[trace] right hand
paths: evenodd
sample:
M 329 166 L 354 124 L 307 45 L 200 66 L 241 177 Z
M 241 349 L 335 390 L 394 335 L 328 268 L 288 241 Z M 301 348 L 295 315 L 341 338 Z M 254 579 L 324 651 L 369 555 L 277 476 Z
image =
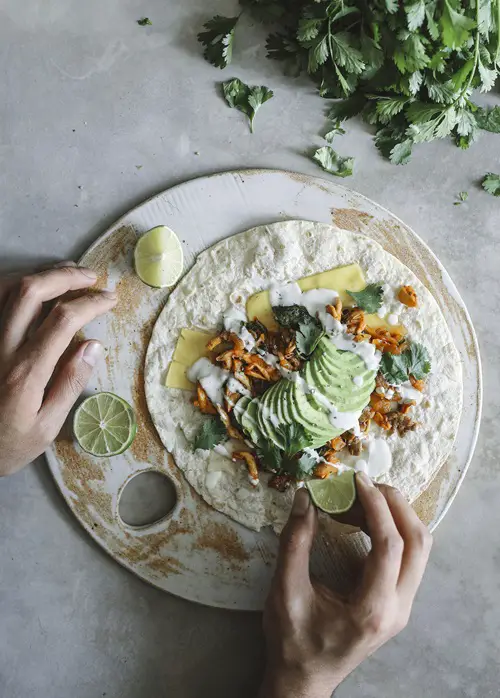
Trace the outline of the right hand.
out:
M 89 380 L 93 367 L 103 352 L 100 343 L 94 340 L 85 341 L 68 349 L 76 333 L 85 325 L 116 305 L 116 294 L 108 291 L 85 293 L 77 297 L 64 297 L 69 291 L 84 291 L 96 283 L 97 275 L 89 269 L 79 268 L 70 264 L 20 278 L 8 277 L 0 280 L 0 476 L 15 472 L 41 454 L 57 436 L 71 408 Z M 56 301 L 44 319 L 40 319 L 47 303 Z
M 364 527 L 371 538 L 372 549 L 366 560 L 361 584 L 348 596 L 344 597 L 311 579 L 309 572 L 309 558 L 317 524 L 317 513 L 306 490 L 297 491 L 289 520 L 281 536 L 278 564 L 264 615 L 264 627 L 267 643 L 268 662 L 260 698 L 328 698 L 341 681 L 366 658 L 405 627 L 428 560 L 432 538 L 426 527 L 398 491 L 388 486 L 375 487 L 365 475 L 357 474 L 358 497 L 364 512 Z

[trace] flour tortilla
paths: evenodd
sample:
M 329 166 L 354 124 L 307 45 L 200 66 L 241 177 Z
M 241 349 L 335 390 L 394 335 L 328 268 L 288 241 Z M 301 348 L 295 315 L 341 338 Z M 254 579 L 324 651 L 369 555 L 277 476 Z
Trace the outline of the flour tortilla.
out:
M 224 312 L 234 304 L 244 310 L 247 297 L 275 283 L 283 284 L 314 273 L 353 263 L 360 264 L 368 283 L 388 284 L 392 290 L 386 295 L 394 299 L 387 310 L 398 314 L 400 323 L 406 326 L 410 339 L 426 345 L 431 359 L 432 372 L 427 380 L 424 401 L 412 411 L 420 427 L 401 438 L 396 434 L 386 439 L 393 456 L 392 469 L 378 480 L 398 487 L 409 501 L 415 500 L 426 488 L 450 453 L 458 428 L 462 405 L 462 369 L 459 355 L 443 316 L 433 296 L 409 269 L 375 242 L 365 236 L 316 222 L 288 221 L 258 227 L 226 239 L 200 254 L 194 266 L 172 293 L 155 326 L 147 353 L 145 372 L 145 385 L 148 407 L 160 438 L 191 485 L 212 507 L 255 531 L 269 524 L 279 531 L 287 519 L 293 492 L 281 493 L 267 486 L 265 474 L 257 490 L 250 486 L 244 464 L 233 466 L 227 458 L 212 451 L 192 450 L 193 440 L 205 418 L 192 404 L 193 396 L 189 391 L 165 388 L 165 376 L 182 327 L 215 332 L 221 327 Z M 412 285 L 420 301 L 418 309 L 407 308 L 398 302 L 396 296 L 401 285 Z M 223 470 L 215 485 L 207 475 L 208 466 Z

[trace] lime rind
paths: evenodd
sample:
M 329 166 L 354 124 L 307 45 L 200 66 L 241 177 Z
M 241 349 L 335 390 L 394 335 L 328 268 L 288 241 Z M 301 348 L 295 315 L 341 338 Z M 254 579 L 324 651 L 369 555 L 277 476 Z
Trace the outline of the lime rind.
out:
M 347 512 L 355 502 L 356 498 L 355 470 L 349 470 L 337 475 L 332 475 L 325 479 L 313 479 L 306 482 L 306 486 L 315 505 L 324 512 L 330 514 L 339 514 Z
M 173 286 L 181 276 L 183 269 L 183 252 L 181 244 L 176 234 L 166 226 L 157 226 L 144 234 L 137 242 L 134 254 L 135 268 L 140 279 L 149 286 L 156 288 L 167 288 Z
M 129 448 L 135 438 L 137 426 L 133 409 L 125 400 L 111 393 L 99 393 L 88 398 L 79 406 L 75 413 L 73 424 L 74 435 L 81 448 L 86 452 L 97 457 L 109 457 L 121 454 Z

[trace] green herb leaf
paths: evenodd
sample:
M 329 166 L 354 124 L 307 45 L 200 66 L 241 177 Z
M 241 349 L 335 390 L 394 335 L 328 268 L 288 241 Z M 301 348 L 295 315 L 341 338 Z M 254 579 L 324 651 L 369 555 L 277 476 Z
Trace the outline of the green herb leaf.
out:
M 226 67 L 231 63 L 234 32 L 239 17 L 226 17 L 217 15 L 203 25 L 206 31 L 199 33 L 197 39 L 205 47 L 204 56 L 211 64 L 222 69 Z
M 328 113 L 328 118 L 333 121 L 342 121 L 347 120 L 359 114 L 362 110 L 367 100 L 361 95 L 355 95 L 347 99 L 335 102 Z
M 403 353 L 402 355 L 395 355 L 387 353 L 384 353 L 381 358 L 380 369 L 385 379 L 392 385 L 398 385 L 404 382 L 408 379 L 407 362 Z
M 275 319 L 280 326 L 285 328 L 298 329 L 301 324 L 307 324 L 314 323 L 315 319 L 310 315 L 305 307 L 297 305 L 290 306 L 273 306 L 272 308 Z
M 143 26 L 152 25 L 152 21 L 147 17 L 145 17 L 137 21 L 138 25 Z
M 417 0 L 417 2 L 412 3 L 405 7 L 405 10 L 407 15 L 408 29 L 411 31 L 415 31 L 421 27 L 424 22 L 426 14 L 426 7 L 425 0 Z
M 211 450 L 218 444 L 227 439 L 227 433 L 225 428 L 221 421 L 215 417 L 205 420 L 193 443 L 193 450 L 201 449 L 206 450 Z
M 388 382 L 393 385 L 398 385 L 408 380 L 411 374 L 418 380 L 422 379 L 431 371 L 431 364 L 427 350 L 422 344 L 416 343 L 412 343 L 409 348 L 400 355 L 394 355 L 387 353 L 383 353 L 380 365 L 380 369 Z
M 492 108 L 483 108 L 479 107 L 475 113 L 476 122 L 479 128 L 494 133 L 500 133 L 500 107 L 497 106 Z
M 377 98 L 376 104 L 376 108 L 380 123 L 384 124 L 388 124 L 394 116 L 400 113 L 409 102 L 409 98 L 402 96 L 404 97 L 383 97 Z
M 313 353 L 319 342 L 324 335 L 323 329 L 315 323 L 300 323 L 296 337 L 296 345 L 299 352 L 303 357 L 309 356 Z
M 295 423 L 282 425 L 276 430 L 282 435 L 285 444 L 284 451 L 285 455 L 290 457 L 295 455 L 304 448 L 310 446 L 312 442 L 312 436 L 305 430 L 303 426 L 296 422 Z
M 469 38 L 471 30 L 475 28 L 476 24 L 475 21 L 456 11 L 452 6 L 448 0 L 444 0 L 444 4 L 443 11 L 440 22 L 442 34 L 442 39 L 445 46 L 451 49 L 459 49 L 466 43 Z
M 252 133 L 255 116 L 260 107 L 267 101 L 272 98 L 274 94 L 271 90 L 264 86 L 249 86 L 245 84 L 238 78 L 234 78 L 230 80 L 222 83 L 223 93 L 228 104 L 231 108 L 235 108 L 247 115 L 250 121 L 250 129 Z
M 487 173 L 484 178 L 482 182 L 482 186 L 485 191 L 495 196 L 500 196 L 500 175 L 493 173 Z
M 273 443 L 269 441 L 263 441 L 256 450 L 258 458 L 267 469 L 273 472 L 281 472 L 282 456 L 280 449 Z
M 345 131 L 340 125 L 340 120 L 337 120 L 333 125 L 330 131 L 327 132 L 324 137 L 325 140 L 330 143 L 333 141 L 336 136 L 341 135 L 345 135 Z
M 457 196 L 458 200 L 454 202 L 455 207 L 456 206 L 461 205 L 462 202 L 465 202 L 468 198 L 468 192 L 464 191 L 460 191 Z
M 413 375 L 418 380 L 422 379 L 430 372 L 431 366 L 429 355 L 427 350 L 424 345 L 416 342 L 412 342 L 407 350 L 403 352 L 407 365 L 407 370 L 408 376 Z
M 312 474 L 317 461 L 311 454 L 303 454 L 298 458 L 288 458 L 283 464 L 283 468 L 291 475 L 299 481 Z
M 382 306 L 383 290 L 381 285 L 373 283 L 366 286 L 366 288 L 361 291 L 357 292 L 347 290 L 347 292 L 355 301 L 357 306 L 369 313 L 376 313 L 378 309 Z
M 325 171 L 336 176 L 343 177 L 352 176 L 354 164 L 354 158 L 350 157 L 344 157 L 339 155 L 329 146 L 324 146 L 316 151 L 313 156 L 313 159 L 317 161 Z

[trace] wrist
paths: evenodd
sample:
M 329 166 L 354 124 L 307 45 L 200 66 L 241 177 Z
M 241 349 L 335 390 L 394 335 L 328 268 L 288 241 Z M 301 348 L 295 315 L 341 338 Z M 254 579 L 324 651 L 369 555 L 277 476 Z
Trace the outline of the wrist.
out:
M 334 676 L 326 676 L 306 670 L 302 667 L 267 667 L 265 673 L 264 678 L 258 698 L 330 698 L 333 691 L 343 680 Z

